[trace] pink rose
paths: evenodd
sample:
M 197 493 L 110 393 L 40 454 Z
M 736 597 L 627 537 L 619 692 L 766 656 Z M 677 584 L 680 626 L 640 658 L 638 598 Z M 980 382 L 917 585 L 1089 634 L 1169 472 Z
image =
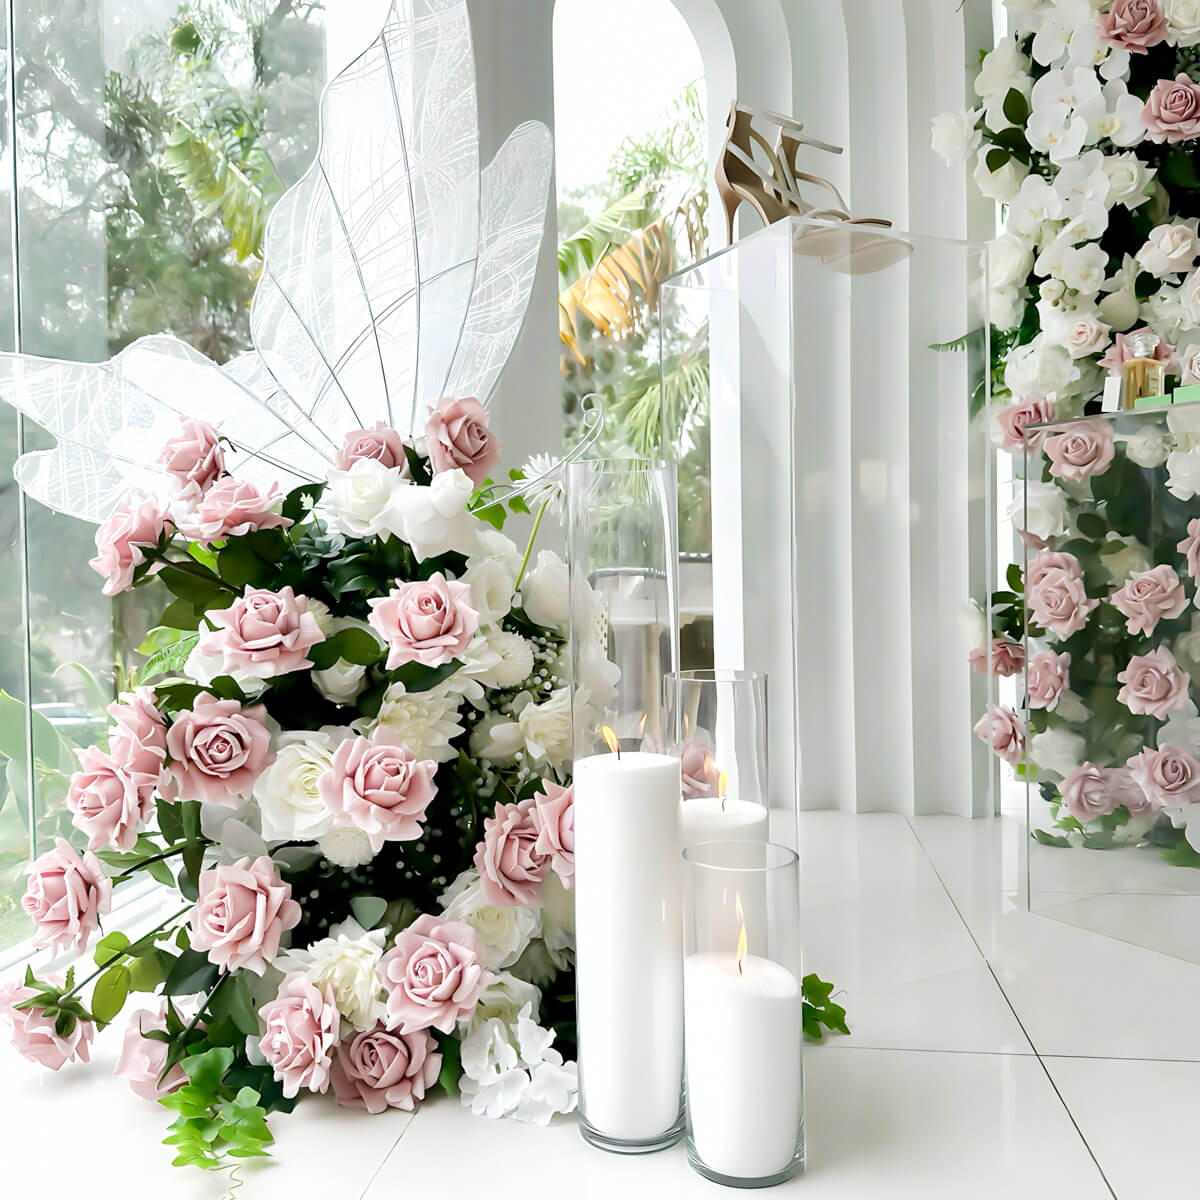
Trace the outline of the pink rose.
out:
M 192 948 L 207 953 L 211 962 L 226 970 L 246 969 L 262 976 L 268 961 L 277 955 L 282 934 L 296 926 L 302 917 L 301 905 L 291 899 L 292 887 L 281 879 L 270 857 L 262 856 L 252 861 L 248 856 L 231 865 L 220 865 L 201 872 L 198 882 L 198 896 L 190 922 Z
M 1027 591 L 1041 581 L 1053 570 L 1061 570 L 1068 576 L 1082 581 L 1083 575 L 1082 568 L 1076 556 L 1064 551 L 1043 550 L 1030 561 L 1026 570 L 1025 585 Z
M 399 583 L 386 597 L 371 599 L 369 621 L 390 647 L 386 665 L 389 670 L 413 661 L 432 667 L 448 663 L 465 650 L 479 628 L 479 614 L 470 604 L 471 592 L 469 584 L 447 580 L 440 571 L 425 581 Z
M 1069 685 L 1069 668 L 1072 656 L 1068 653 L 1058 653 L 1046 648 L 1034 654 L 1029 660 L 1026 678 L 1030 707 L 1053 711 L 1057 706 L 1063 692 Z
M 340 1018 L 330 984 L 319 990 L 302 971 L 285 975 L 276 998 L 258 1010 L 266 1027 L 258 1045 L 267 1063 L 273 1067 L 275 1079 L 282 1082 L 285 1097 L 294 1098 L 302 1087 L 314 1092 L 325 1092 L 329 1086 L 333 1052 L 337 1046 L 340 1028 Z
M 1062 638 L 1067 638 L 1085 626 L 1091 613 L 1098 605 L 1098 601 L 1087 598 L 1082 579 L 1068 569 L 1061 567 L 1050 567 L 1038 571 L 1032 583 L 1026 581 L 1026 597 L 1031 616 L 1036 624 Z
M 1097 25 L 1101 38 L 1116 46 L 1134 53 L 1146 54 L 1148 48 L 1160 44 L 1167 36 L 1167 19 L 1157 0 L 1114 0 L 1111 11 L 1097 15 Z
M 71 946 L 79 952 L 84 948 L 91 934 L 99 928 L 99 918 L 111 910 L 112 883 L 93 854 L 87 851 L 82 857 L 60 836 L 55 841 L 55 847 L 35 860 L 29 869 L 29 883 L 21 902 L 23 910 L 35 922 L 37 929 L 33 942 L 33 946 L 61 948 Z
M 109 753 L 117 764 L 128 772 L 153 775 L 157 781 L 166 757 L 166 721 L 156 706 L 153 688 L 139 687 L 130 693 L 124 693 L 108 707 L 107 711 L 114 721 L 108 732 Z
M 271 528 L 287 528 L 293 521 L 272 511 L 282 498 L 273 483 L 265 493 L 251 483 L 229 476 L 213 486 L 202 498 L 196 507 L 179 513 L 176 520 L 179 529 L 189 540 L 205 546 L 253 531 Z
M 564 787 L 544 778 L 540 791 L 534 794 L 534 822 L 539 834 L 534 849 L 535 853 L 549 858 L 551 867 L 567 887 L 571 887 L 574 871 L 574 835 L 573 786 Z
M 66 1064 L 77 1060 L 87 1063 L 90 1057 L 90 1044 L 95 1034 L 95 1025 L 89 1020 L 77 1019 L 71 1032 L 64 1036 L 57 1033 L 54 1019 L 38 1008 L 18 1009 L 17 1005 L 37 995 L 37 990 L 21 983 L 11 982 L 0 986 L 0 1019 L 8 1025 L 13 1046 L 23 1057 L 44 1067 L 56 1071 Z M 61 987 L 62 979 L 48 977 L 45 981 Z
M 1127 762 L 1133 777 L 1152 806 L 1161 807 L 1181 808 L 1200 801 L 1200 763 L 1185 749 L 1175 746 L 1167 746 L 1159 749 L 1146 748 Z
M 475 398 L 447 399 L 442 400 L 437 409 L 431 410 L 426 426 L 427 447 L 434 473 L 462 468 L 477 487 L 481 485 L 493 467 L 499 462 L 501 446 L 488 431 L 488 414 Z
M 1130 769 L 1126 767 L 1107 769 L 1107 775 L 1109 786 L 1117 806 L 1124 806 L 1132 816 L 1151 816 L 1161 808 L 1160 804 L 1149 797 L 1137 783 Z
M 1133 356 L 1133 352 L 1129 345 L 1129 340 L 1140 334 L 1154 334 L 1147 325 L 1140 329 L 1124 333 L 1116 333 L 1114 342 L 1100 360 L 1099 365 L 1114 374 L 1119 374 L 1123 364 Z M 1174 354 L 1175 347 L 1170 345 L 1156 335 L 1154 358 L 1159 361 L 1169 362 Z
M 996 636 L 991 641 L 991 657 L 993 674 L 1004 677 L 1010 677 L 1020 673 L 1025 663 L 1025 651 L 1022 644 L 1006 636 Z M 972 650 L 968 656 L 968 661 L 975 673 L 986 673 L 988 666 L 988 646 L 980 646 Z
M 1194 518 L 1188 522 L 1187 531 L 1188 536 L 1177 544 L 1177 550 L 1186 557 L 1188 572 L 1193 579 L 1200 581 L 1200 518 Z
M 689 741 L 682 745 L 680 753 L 682 799 L 689 799 L 717 796 L 718 792 L 719 774 L 709 750 L 700 743 Z
M 221 656 L 223 673 L 242 672 L 263 679 L 312 667 L 306 651 L 325 638 L 315 618 L 309 611 L 307 597 L 296 595 L 289 585 L 277 592 L 248 587 L 229 609 L 208 611 L 207 618 L 216 628 L 200 637 L 199 648 L 202 653 Z
M 420 837 L 426 811 L 437 791 L 434 779 L 437 762 L 417 759 L 399 737 L 381 727 L 371 738 L 361 737 L 347 738 L 338 745 L 330 768 L 319 780 L 320 793 L 329 812 L 367 833 L 373 851 L 378 852 L 385 841 L 411 841 Z
M 470 1015 L 491 975 L 483 966 L 483 953 L 474 930 L 464 923 L 443 921 L 426 913 L 397 935 L 394 947 L 380 960 L 380 973 L 388 990 L 386 1026 L 406 1034 L 432 1027 L 446 1033 L 452 1032 L 456 1022 Z
M 379 1024 L 373 1030 L 355 1033 L 338 1047 L 331 1070 L 331 1080 L 338 1104 L 378 1115 L 390 1107 L 413 1112 L 414 1102 L 424 1099 L 426 1090 L 434 1084 L 441 1070 L 442 1056 L 437 1050 L 435 1040 L 425 1029 L 406 1034 L 389 1032 Z
M 1011 764 L 1015 764 L 1023 757 L 1026 741 L 1026 729 L 1024 724 L 1012 709 L 1006 706 L 993 706 L 977 723 L 974 728 L 976 735 L 989 746 L 998 757 Z
M 181 432 L 165 443 L 158 460 L 171 477 L 175 495 L 185 503 L 196 502 L 225 472 L 225 458 L 217 430 L 209 423 L 196 419 L 184 420 Z
M 171 524 L 169 517 L 152 497 L 135 497 L 130 504 L 120 509 L 99 526 L 95 534 L 96 556 L 89 561 L 89 566 L 106 579 L 101 592 L 106 596 L 113 596 L 130 589 L 136 568 L 146 561 L 144 548 L 155 547 Z
M 1017 528 L 1016 532 L 1027 549 L 1038 551 L 1045 550 L 1053 545 L 1053 539 L 1048 540 L 1041 537 L 1026 530 Z
M 475 850 L 474 863 L 479 873 L 482 893 L 488 905 L 541 907 L 541 886 L 550 867 L 550 857 L 538 851 L 539 833 L 535 815 L 535 801 L 531 798 L 514 804 L 496 803 L 494 816 L 484 819 L 484 837 Z
M 347 471 L 354 462 L 363 459 L 373 459 L 392 469 L 398 468 L 406 475 L 408 471 L 408 462 L 402 437 L 398 431 L 380 421 L 373 428 L 352 430 L 346 434 L 335 461 L 336 468 Z
M 1174 570 L 1166 565 L 1160 565 L 1146 571 L 1134 572 L 1123 586 L 1112 595 L 1111 602 L 1127 619 L 1126 627 L 1129 634 L 1151 634 L 1160 619 L 1173 619 L 1180 615 L 1188 603 L 1186 593 Z
M 1081 480 L 1107 471 L 1114 457 L 1114 439 L 1110 422 L 1099 418 L 1071 422 L 1062 432 L 1046 435 L 1043 448 L 1050 461 L 1050 475 L 1071 480 Z
M 1002 446 L 1010 449 L 1025 445 L 1031 453 L 1040 450 L 1045 437 L 1045 430 L 1038 430 L 1026 433 L 1025 426 L 1050 422 L 1054 420 L 1055 412 L 1054 402 L 1041 395 L 1031 394 L 1023 396 L 1019 402 L 1007 406 L 998 413 L 997 419 L 1002 435 Z
M 1200 135 L 1200 87 L 1186 73 L 1180 72 L 1174 80 L 1160 80 L 1151 92 L 1143 109 L 1143 121 L 1150 139 L 1158 143 L 1177 143 L 1193 139 Z
M 1110 772 L 1090 762 L 1085 762 L 1067 775 L 1060 786 L 1062 801 L 1072 816 L 1078 821 L 1085 824 L 1096 818 L 1113 812 L 1118 803 L 1117 791 L 1111 786 Z
M 1149 654 L 1132 656 L 1125 670 L 1116 676 L 1124 685 L 1118 693 L 1117 699 L 1133 713 L 1139 715 L 1149 715 L 1161 720 L 1170 712 L 1183 706 L 1188 701 L 1188 676 L 1178 665 L 1171 651 L 1163 645 Z
M 111 756 L 95 746 L 75 750 L 81 766 L 71 777 L 65 803 L 73 815 L 73 825 L 88 837 L 88 850 L 95 850 L 107 847 L 122 851 L 132 850 L 139 833 L 155 812 L 154 794 L 159 778 L 158 769 L 152 774 L 134 773 L 119 765 Z
M 236 700 L 220 700 L 208 693 L 199 693 L 190 710 L 179 713 L 167 734 L 168 749 L 173 760 L 165 789 L 171 799 L 207 801 L 236 808 L 239 796 L 249 796 L 255 780 L 275 756 L 269 752 L 269 735 L 264 722 L 266 710 L 262 705 L 244 708 Z
M 181 1064 L 176 1063 L 160 1082 L 168 1054 L 168 1044 L 145 1035 L 166 1030 L 166 998 L 159 998 L 156 1007 L 140 1009 L 132 1014 L 127 1025 L 121 1052 L 113 1074 L 126 1078 L 135 1094 L 146 1100 L 154 1101 L 176 1090 L 189 1081 Z

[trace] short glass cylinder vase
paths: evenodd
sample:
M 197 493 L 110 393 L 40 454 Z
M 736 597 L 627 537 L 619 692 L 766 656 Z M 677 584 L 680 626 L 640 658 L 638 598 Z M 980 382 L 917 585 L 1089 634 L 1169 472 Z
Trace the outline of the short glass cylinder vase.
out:
M 678 618 L 676 499 L 673 468 L 640 460 L 586 460 L 567 468 L 568 545 L 573 680 L 576 961 L 576 995 L 581 1132 L 591 1144 L 618 1153 L 642 1153 L 669 1147 L 682 1137 L 682 880 L 679 759 L 658 751 L 663 746 L 662 677 L 677 670 Z
M 769 840 L 769 813 L 767 747 L 767 676 L 753 671 L 690 670 L 664 679 L 665 721 L 671 737 L 670 753 L 680 758 L 683 805 L 681 811 L 684 845 L 726 840 Z
M 726 1186 L 763 1187 L 783 1183 L 804 1169 L 804 1089 L 802 1055 L 802 982 L 797 854 L 789 848 L 761 841 L 706 843 L 686 848 L 684 1007 L 687 1145 L 690 1163 L 702 1176 Z

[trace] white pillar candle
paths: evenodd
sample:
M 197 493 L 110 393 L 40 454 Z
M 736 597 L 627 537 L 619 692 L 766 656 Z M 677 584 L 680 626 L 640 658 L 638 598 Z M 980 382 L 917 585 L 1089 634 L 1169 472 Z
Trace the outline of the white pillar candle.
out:
M 800 983 L 789 970 L 770 960 L 750 954 L 739 969 L 735 953 L 707 952 L 689 955 L 685 964 L 685 1061 L 690 1133 L 695 1152 L 711 1171 L 737 1179 L 765 1179 L 785 1170 L 794 1158 L 803 1118 L 802 1005 Z
M 768 840 L 768 810 L 761 805 L 727 796 L 724 801 L 719 797 L 698 797 L 682 800 L 681 817 L 684 846 L 694 845 L 710 841 L 755 841 L 764 842 Z
M 657 1138 L 676 1127 L 680 1110 L 682 1073 L 682 985 L 680 771 L 678 758 L 643 752 L 592 755 L 574 763 L 576 978 L 582 1116 L 592 1131 L 617 1142 L 643 1142 Z

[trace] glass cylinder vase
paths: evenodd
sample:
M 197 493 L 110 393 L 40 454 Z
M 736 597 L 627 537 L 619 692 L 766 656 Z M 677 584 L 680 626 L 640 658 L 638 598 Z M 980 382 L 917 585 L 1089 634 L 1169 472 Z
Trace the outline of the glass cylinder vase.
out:
M 683 853 L 686 864 L 684 1002 L 688 1156 L 693 1167 L 706 1178 L 728 1186 L 757 1187 L 781 1183 L 802 1171 L 804 1163 L 804 1090 L 802 1056 L 802 980 L 797 853 L 786 847 L 759 841 L 727 841 L 688 846 Z
M 674 468 L 641 460 L 592 460 L 570 465 L 567 470 L 568 534 L 573 679 L 576 960 L 576 991 L 581 1130 L 590 1143 L 617 1152 L 640 1154 L 676 1143 L 682 1132 L 682 887 L 679 759 L 657 751 L 663 745 L 662 680 L 677 668 L 678 618 Z
M 683 806 L 681 812 L 684 845 L 717 840 L 768 840 L 769 825 L 767 742 L 767 676 L 753 671 L 690 670 L 664 680 L 665 723 L 671 737 L 670 752 L 680 759 Z

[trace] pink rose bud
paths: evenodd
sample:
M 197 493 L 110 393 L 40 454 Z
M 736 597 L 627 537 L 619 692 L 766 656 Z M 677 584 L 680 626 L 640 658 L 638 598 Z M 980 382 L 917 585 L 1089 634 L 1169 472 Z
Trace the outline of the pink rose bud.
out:
M 998 413 L 997 419 L 1002 435 L 1002 445 L 1006 448 L 1014 448 L 1025 445 L 1031 453 L 1040 450 L 1045 437 L 1045 431 L 1024 432 L 1026 426 L 1054 421 L 1055 412 L 1054 402 L 1041 395 L 1032 394 L 1023 396 L 1019 402 L 1007 406 Z
M 99 918 L 110 911 L 112 884 L 94 855 L 88 851 L 82 857 L 60 836 L 55 842 L 55 847 L 35 860 L 29 869 L 29 883 L 22 900 L 22 908 L 38 927 L 32 945 L 58 949 L 69 946 L 81 951 L 93 932 L 99 928 Z
M 682 798 L 687 799 L 718 796 L 719 773 L 709 749 L 701 743 L 689 741 L 682 744 L 680 750 Z
M 101 592 L 107 596 L 113 596 L 132 588 L 135 569 L 147 560 L 143 549 L 156 546 L 164 533 L 171 525 L 170 519 L 155 499 L 147 497 L 135 497 L 130 504 L 117 511 L 97 528 L 95 539 L 97 555 L 89 561 L 89 566 L 106 579 Z
M 411 841 L 420 837 L 426 809 L 436 795 L 435 777 L 437 762 L 417 759 L 400 738 L 382 727 L 371 738 L 355 737 L 345 739 L 338 745 L 330 769 L 319 779 L 319 790 L 327 808 L 335 816 L 367 833 L 373 851 L 377 853 L 385 841 Z
M 313 664 L 307 657 L 308 649 L 325 639 L 316 619 L 308 610 L 307 597 L 295 595 L 291 586 L 276 591 L 248 587 L 229 609 L 206 612 L 206 619 L 217 628 L 201 637 L 198 647 L 202 653 L 221 656 L 223 673 L 241 672 L 263 679 L 310 668 Z
M 108 733 L 109 752 L 115 762 L 126 771 L 132 773 L 159 776 L 166 757 L 166 721 L 156 706 L 153 688 L 139 687 L 132 692 L 123 694 L 106 709 L 114 722 Z
M 126 1029 L 121 1052 L 113 1074 L 125 1078 L 139 1097 L 152 1101 L 171 1093 L 188 1082 L 186 1073 L 181 1065 L 175 1064 L 160 1083 L 169 1050 L 167 1043 L 145 1035 L 166 1030 L 166 998 L 159 998 L 155 1007 L 139 1009 L 130 1016 Z
M 1135 781 L 1153 808 L 1182 808 L 1200 801 L 1200 764 L 1193 755 L 1181 747 L 1167 746 L 1158 749 L 1146 747 L 1127 764 Z
M 226 477 L 209 489 L 195 508 L 179 512 L 177 520 L 178 529 L 189 540 L 205 546 L 254 531 L 271 528 L 286 528 L 292 524 L 291 520 L 272 511 L 282 500 L 277 488 L 273 483 L 265 493 L 246 480 Z
M 71 1032 L 64 1037 L 56 1032 L 56 1019 L 38 1008 L 18 1009 L 17 1005 L 37 995 L 37 990 L 17 982 L 0 985 L 0 1020 L 8 1026 L 13 1047 L 25 1058 L 55 1072 L 66 1064 L 77 1060 L 87 1063 L 90 1057 L 90 1046 L 95 1034 L 95 1025 L 89 1020 L 77 1019 Z M 46 982 L 61 986 L 62 979 L 47 977 Z
M 1014 766 L 1023 756 L 1026 743 L 1026 729 L 1024 724 L 1012 709 L 1006 706 L 994 706 L 980 720 L 973 729 L 976 735 L 989 746 L 996 755 Z
M 1112 772 L 1089 762 L 1081 765 L 1065 777 L 1060 787 L 1060 791 L 1064 805 L 1075 819 L 1085 824 L 1096 818 L 1113 812 L 1119 803 L 1119 792 L 1113 785 Z
M 390 647 L 386 665 L 389 670 L 413 661 L 432 667 L 450 663 L 467 648 L 479 627 L 479 614 L 471 605 L 470 584 L 447 580 L 440 571 L 425 581 L 400 583 L 384 598 L 371 599 L 369 621 Z
M 381 958 L 379 970 L 388 993 L 386 1025 L 404 1035 L 432 1027 L 446 1033 L 452 1032 L 457 1021 L 470 1015 L 491 975 L 483 966 L 483 952 L 474 930 L 466 924 L 446 921 L 424 914 L 397 935 L 394 948 Z
M 1010 677 L 1017 674 L 1023 669 L 1025 662 L 1025 652 L 1022 644 L 1006 636 L 997 636 L 991 640 L 990 646 L 992 670 L 997 676 Z M 985 645 L 973 649 L 968 656 L 968 662 L 976 673 L 986 673 L 988 668 L 989 647 Z
M 1081 480 L 1107 471 L 1114 457 L 1114 438 L 1111 424 L 1105 420 L 1096 418 L 1073 422 L 1062 431 L 1045 436 L 1043 448 L 1050 461 L 1050 475 L 1071 480 Z
M 167 746 L 172 759 L 163 793 L 172 799 L 206 801 L 237 808 L 239 797 L 249 797 L 255 780 L 275 756 L 269 752 L 269 734 L 265 726 L 266 708 L 261 705 L 244 708 L 235 700 L 220 700 L 208 693 L 200 693 L 193 702 L 192 709 L 178 714 L 167 735 Z
M 477 487 L 481 485 L 493 467 L 499 463 L 501 447 L 488 430 L 488 415 L 479 401 L 473 398 L 452 399 L 446 398 L 430 414 L 426 427 L 427 447 L 434 473 L 462 468 Z
M 534 822 L 539 834 L 533 852 L 549 858 L 551 867 L 567 887 L 571 887 L 574 873 L 574 831 L 573 790 L 571 786 L 564 787 L 544 778 L 539 792 L 534 795 Z
M 1171 567 L 1163 564 L 1146 571 L 1134 572 L 1122 587 L 1111 595 L 1111 603 L 1127 618 L 1126 627 L 1129 634 L 1151 634 L 1160 619 L 1173 619 L 1181 615 L 1188 602 L 1184 587 Z
M 1117 674 L 1117 680 L 1125 685 L 1118 692 L 1117 699 L 1136 715 L 1149 715 L 1163 721 L 1170 712 L 1183 707 L 1188 701 L 1188 676 L 1177 664 L 1172 652 L 1163 645 L 1149 654 L 1132 656 L 1126 670 Z
M 226 970 L 247 969 L 261 976 L 265 972 L 267 961 L 277 956 L 282 935 L 297 926 L 302 916 L 301 906 L 291 898 L 292 888 L 280 878 L 271 859 L 263 855 L 253 861 L 247 856 L 232 865 L 220 865 L 201 872 L 198 883 L 198 896 L 191 918 L 191 947 L 207 953 L 211 962 Z
M 442 1055 L 437 1051 L 435 1039 L 425 1030 L 404 1034 L 387 1031 L 383 1025 L 377 1025 L 374 1029 L 354 1034 L 338 1047 L 331 1070 L 331 1082 L 339 1105 L 378 1114 L 389 1108 L 413 1111 L 415 1102 L 423 1099 L 427 1089 L 433 1086 L 441 1071 Z
M 108 848 L 124 851 L 132 850 L 140 832 L 155 813 L 154 793 L 159 780 L 158 760 L 152 760 L 156 767 L 152 775 L 132 772 L 117 763 L 111 756 L 95 746 L 75 750 L 81 767 L 70 779 L 66 803 L 73 816 L 73 825 L 87 836 L 89 850 Z
M 1177 550 L 1185 556 L 1189 575 L 1195 580 L 1200 581 L 1200 518 L 1192 518 L 1187 525 L 1187 537 L 1178 543 Z
M 1114 0 L 1111 11 L 1097 15 L 1097 27 L 1102 39 L 1120 48 L 1139 54 L 1146 54 L 1148 49 L 1165 40 L 1168 28 L 1167 19 L 1158 0 Z
M 1160 80 L 1151 92 L 1143 109 L 1143 121 L 1150 139 L 1158 143 L 1177 143 L 1191 140 L 1200 135 L 1200 87 L 1188 74 L 1180 72 L 1174 80 Z
M 494 816 L 484 819 L 484 838 L 475 849 L 474 864 L 479 873 L 482 893 L 488 905 L 538 907 L 542 904 L 541 888 L 551 861 L 549 856 L 538 851 L 539 833 L 535 815 L 535 801 L 531 798 L 514 804 L 496 803 Z
M 261 1008 L 258 1013 L 267 1027 L 259 1042 L 259 1048 L 267 1063 L 271 1065 L 286 1097 L 294 1098 L 302 1087 L 315 1092 L 324 1092 L 328 1089 L 333 1053 L 338 1043 L 340 1019 L 330 984 L 319 990 L 301 971 L 285 975 L 276 998 Z
M 403 475 L 408 473 L 408 462 L 402 437 L 396 429 L 380 422 L 369 429 L 356 429 L 347 433 L 337 455 L 335 465 L 339 470 L 349 470 L 353 463 L 362 459 L 374 459 L 387 468 L 400 469 Z
M 210 423 L 197 419 L 183 421 L 181 432 L 165 442 L 158 460 L 171 478 L 174 494 L 185 503 L 195 503 L 225 472 L 225 458 L 217 431 Z
M 1069 669 L 1071 658 L 1070 653 L 1057 653 L 1049 649 L 1036 652 L 1029 660 L 1026 678 L 1030 707 L 1053 711 L 1057 706 L 1063 692 L 1069 685 Z

